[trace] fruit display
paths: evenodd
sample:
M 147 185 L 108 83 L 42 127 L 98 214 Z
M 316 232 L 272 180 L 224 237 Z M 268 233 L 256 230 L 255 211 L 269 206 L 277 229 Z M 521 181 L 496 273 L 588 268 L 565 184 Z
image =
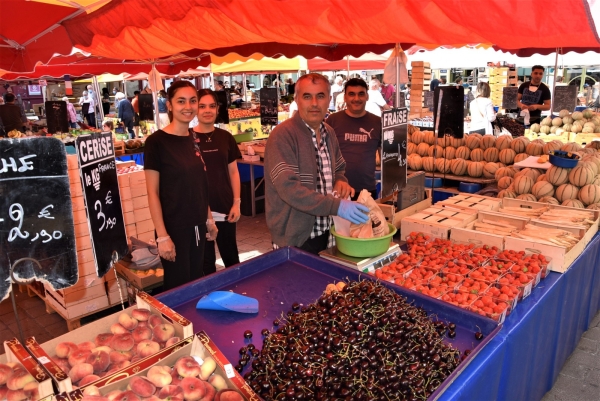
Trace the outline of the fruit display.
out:
M 125 145 L 126 149 L 131 150 L 133 150 L 141 148 L 144 144 L 144 142 L 138 139 L 130 139 L 125 142 Z
M 39 395 L 38 388 L 39 384 L 33 376 L 26 370 L 24 366 L 19 363 L 10 362 L 5 364 L 0 364 L 0 399 L 5 400 L 12 400 L 16 401 L 23 400 L 39 400 Z
M 398 400 L 415 398 L 427 399 L 461 363 L 461 352 L 444 341 L 446 336 L 454 338 L 456 325 L 435 320 L 422 309 L 409 304 L 405 298 L 377 282 L 365 280 L 343 283 L 328 293 L 324 293 L 316 302 L 305 306 L 294 304 L 286 316 L 275 321 L 276 331 L 262 330 L 263 342 L 261 351 L 252 344 L 240 348 L 240 360 L 235 369 L 242 371 L 248 367 L 244 377 L 254 391 L 265 400 L 324 400 L 328 399 L 369 400 Z
M 554 118 L 548 117 L 541 120 L 539 124 L 532 124 L 529 128 L 531 132 L 540 136 L 549 135 L 560 135 L 564 133 L 600 133 L 600 117 L 591 109 L 570 113 L 569 110 L 564 109 L 559 112 L 559 116 Z
M 509 132 L 514 137 L 522 137 L 525 133 L 525 129 L 524 125 L 509 117 L 501 114 L 496 114 L 496 122 Z
M 229 118 L 230 120 L 239 119 L 253 118 L 260 117 L 260 113 L 261 112 L 250 109 L 228 109 Z

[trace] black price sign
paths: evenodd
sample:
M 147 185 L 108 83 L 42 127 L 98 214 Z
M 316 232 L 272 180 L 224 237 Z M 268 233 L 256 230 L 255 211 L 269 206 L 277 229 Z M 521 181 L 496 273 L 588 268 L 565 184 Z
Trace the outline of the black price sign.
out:
M 425 91 L 424 94 L 424 107 L 430 109 L 428 110 L 433 111 L 434 107 L 434 92 L 432 91 Z
M 558 112 L 564 109 L 568 110 L 571 112 L 575 109 L 577 102 L 577 87 L 573 85 L 562 85 L 555 87 L 553 97 L 553 112 Z
M 74 285 L 78 280 L 78 271 L 74 227 L 65 149 L 63 144 L 58 138 L 28 138 L 26 139 L 8 139 L 0 141 L 0 299 L 5 299 L 9 294 L 12 285 L 9 278 L 11 265 L 17 260 L 23 258 L 31 258 L 37 260 L 39 264 L 27 261 L 20 263 L 15 270 L 15 278 L 26 280 L 33 278 L 46 281 L 56 290 Z
M 76 146 L 85 201 L 88 213 L 88 223 L 90 230 L 98 277 L 103 277 L 113 264 L 113 252 L 117 253 L 116 258 L 120 259 L 128 253 L 128 248 L 121 204 L 114 154 L 113 142 L 111 133 L 100 133 L 83 136 L 79 136 L 76 140 Z
M 442 87 L 438 86 L 435 90 L 434 95 L 434 130 L 437 134 L 438 138 L 442 138 L 445 136 L 452 136 L 456 138 L 462 138 L 464 133 L 464 89 L 462 86 L 458 88 L 454 86 L 446 86 Z
M 278 125 L 278 103 L 277 88 L 261 88 L 259 98 L 260 96 L 260 111 L 261 125 Z
M 381 197 L 384 198 L 391 195 L 396 191 L 400 191 L 406 186 L 407 176 L 407 142 L 408 110 L 405 108 L 394 108 L 394 109 L 382 112 L 382 146 L 381 169 L 381 176 L 382 186 Z
M 67 114 L 67 106 L 66 102 L 62 101 L 45 101 L 46 119 L 48 132 L 52 134 L 59 132 L 65 133 L 69 133 L 69 126 Z
M 509 110 L 518 108 L 517 101 L 518 91 L 518 87 L 503 87 L 502 108 Z
M 139 116 L 141 121 L 149 121 L 154 120 L 154 107 L 153 96 L 150 94 L 139 94 L 138 97 Z

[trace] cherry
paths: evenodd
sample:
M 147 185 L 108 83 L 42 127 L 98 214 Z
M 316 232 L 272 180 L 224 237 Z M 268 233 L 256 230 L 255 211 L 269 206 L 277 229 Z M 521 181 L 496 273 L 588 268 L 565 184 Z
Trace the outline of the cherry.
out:
M 293 302 L 292 308 L 294 311 L 298 311 L 300 308 L 300 304 L 296 302 L 294 304 Z
M 247 339 L 251 339 L 253 335 L 252 331 L 248 330 L 247 329 L 244 333 L 244 337 Z
M 456 334 L 457 333 L 453 330 L 449 330 L 448 333 L 447 332 L 449 338 L 455 338 Z
M 456 329 L 456 324 L 454 323 L 449 323 L 448 325 L 448 329 L 451 330 L 455 331 Z
M 475 338 L 478 340 L 482 340 L 484 336 L 480 331 L 479 331 L 475 333 Z
M 278 327 L 280 323 L 279 319 L 275 319 L 273 322 L 273 326 L 277 327 L 277 325 Z
M 268 329 L 264 328 L 261 332 L 262 336 L 266 336 L 265 337 L 269 335 L 270 333 L 270 331 Z

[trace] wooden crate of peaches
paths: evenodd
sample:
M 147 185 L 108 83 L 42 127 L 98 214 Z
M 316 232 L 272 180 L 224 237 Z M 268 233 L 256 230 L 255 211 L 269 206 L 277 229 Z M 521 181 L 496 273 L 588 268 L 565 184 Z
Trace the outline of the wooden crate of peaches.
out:
M 395 261 L 375 271 L 376 277 L 472 311 L 500 322 L 513 310 L 518 301 L 528 296 L 541 279 L 547 276 L 549 260 L 542 255 L 508 250 L 500 251 L 496 247 L 478 246 L 472 243 L 465 244 L 437 238 L 430 238 L 427 234 L 413 232 L 407 238 L 408 252 L 400 255 Z

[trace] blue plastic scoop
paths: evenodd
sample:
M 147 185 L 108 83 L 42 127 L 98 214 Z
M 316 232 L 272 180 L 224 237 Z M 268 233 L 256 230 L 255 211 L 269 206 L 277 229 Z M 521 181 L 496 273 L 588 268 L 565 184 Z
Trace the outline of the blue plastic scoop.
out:
M 196 306 L 197 309 L 217 310 L 224 311 L 230 311 L 242 313 L 258 313 L 259 309 L 259 304 L 257 299 L 241 295 L 228 291 L 215 291 L 202 297 L 198 302 Z

